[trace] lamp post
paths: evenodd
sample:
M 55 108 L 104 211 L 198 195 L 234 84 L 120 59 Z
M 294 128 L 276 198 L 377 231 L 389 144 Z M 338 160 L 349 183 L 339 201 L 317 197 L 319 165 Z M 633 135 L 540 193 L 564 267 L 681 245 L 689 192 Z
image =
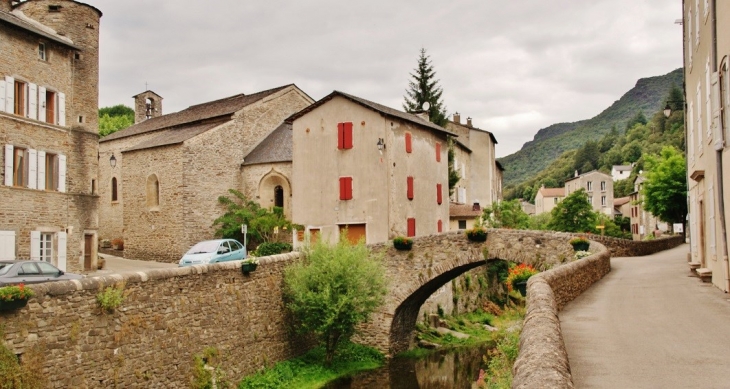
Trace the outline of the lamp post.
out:
M 116 159 L 114 155 L 112 153 L 112 156 L 110 158 L 109 163 L 110 161 L 110 165 L 113 169 L 116 165 Z
M 677 101 L 670 101 L 672 100 L 668 101 L 663 111 L 664 115 L 668 118 L 671 114 L 673 109 L 672 108 L 672 104 L 678 104 L 678 108 L 674 109 L 677 110 L 683 110 L 683 105 L 684 101 L 681 100 Z

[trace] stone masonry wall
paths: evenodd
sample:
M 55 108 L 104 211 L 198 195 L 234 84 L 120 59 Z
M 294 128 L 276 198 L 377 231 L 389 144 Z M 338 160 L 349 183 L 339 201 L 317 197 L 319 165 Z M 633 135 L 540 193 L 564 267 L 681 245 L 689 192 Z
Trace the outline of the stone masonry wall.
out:
M 25 353 L 35 346 L 41 346 L 43 353 L 43 365 L 38 367 L 49 380 L 50 388 L 145 388 L 152 387 L 179 388 L 188 387 L 194 355 L 199 354 L 207 347 L 216 347 L 220 354 L 220 367 L 233 384 L 240 378 L 274 362 L 294 357 L 306 350 L 308 345 L 290 339 L 281 296 L 282 269 L 298 257 L 297 252 L 263 258 L 257 270 L 246 276 L 241 274 L 239 261 L 205 266 L 156 270 L 36 285 L 31 288 L 37 293 L 24 309 L 0 313 L 0 320 L 4 328 L 4 341 L 16 355 Z M 101 289 L 124 282 L 125 300 L 114 313 L 102 313 L 94 300 Z
M 636 241 L 592 234 L 572 234 L 575 236 L 582 235 L 593 241 L 599 242 L 606 246 L 610 251 L 612 257 L 626 257 L 650 255 L 660 251 L 667 250 L 679 246 L 685 242 L 685 238 L 681 235 L 667 236 L 663 236 L 653 240 L 643 241 Z

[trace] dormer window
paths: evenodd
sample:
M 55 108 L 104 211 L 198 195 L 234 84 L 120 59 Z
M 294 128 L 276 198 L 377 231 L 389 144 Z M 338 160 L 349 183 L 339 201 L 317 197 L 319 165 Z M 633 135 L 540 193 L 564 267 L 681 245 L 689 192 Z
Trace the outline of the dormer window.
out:
M 46 47 L 44 43 L 39 43 L 38 50 L 38 52 L 40 60 L 45 61 L 47 61 L 47 58 Z

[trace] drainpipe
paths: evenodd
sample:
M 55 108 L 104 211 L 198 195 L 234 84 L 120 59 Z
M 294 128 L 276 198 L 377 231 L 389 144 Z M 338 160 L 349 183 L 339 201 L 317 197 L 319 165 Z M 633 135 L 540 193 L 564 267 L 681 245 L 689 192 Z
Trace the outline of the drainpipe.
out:
M 718 119 L 719 139 L 715 144 L 717 171 L 717 185 L 719 216 L 721 229 L 722 253 L 725 281 L 725 293 L 730 292 L 730 259 L 728 255 L 728 248 L 724 198 L 722 155 L 725 144 L 725 130 L 723 121 Z M 717 31 L 716 0 L 712 0 L 711 5 L 712 22 L 713 62 L 713 72 L 718 72 L 717 55 Z M 721 96 L 716 96 L 721 100 Z

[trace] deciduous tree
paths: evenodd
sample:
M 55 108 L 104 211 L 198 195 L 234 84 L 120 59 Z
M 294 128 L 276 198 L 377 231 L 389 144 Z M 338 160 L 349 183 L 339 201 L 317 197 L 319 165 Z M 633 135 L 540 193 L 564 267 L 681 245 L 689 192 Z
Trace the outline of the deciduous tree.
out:
M 552 211 L 549 226 L 550 230 L 569 232 L 585 232 L 592 231 L 596 224 L 596 215 L 592 208 L 591 204 L 589 203 L 586 191 L 582 188 L 566 196 Z
M 293 264 L 285 270 L 284 279 L 285 286 L 284 291 L 286 305 L 297 322 L 296 331 L 305 334 L 314 334 L 325 350 L 325 364 L 331 364 L 338 343 L 351 339 L 357 325 L 367 320 L 372 312 L 383 303 L 387 288 L 381 257 L 370 252 L 363 242 L 353 246 L 343 237 L 336 245 L 329 245 L 320 241 L 305 253 L 305 260 Z
M 99 109 L 99 133 L 102 137 L 128 127 L 134 124 L 134 110 L 126 106 L 120 104 L 110 107 L 103 107 Z
M 649 155 L 645 156 L 646 179 L 641 190 L 643 199 L 643 208 L 664 221 L 672 223 L 684 223 L 687 213 L 687 203 L 686 166 L 683 154 L 673 147 L 663 147 L 660 156 Z
M 486 225 L 490 227 L 497 228 L 528 229 L 530 219 L 528 215 L 523 211 L 519 200 L 515 199 L 516 200 L 495 202 L 489 207 L 484 208 L 483 213 L 483 217 Z

